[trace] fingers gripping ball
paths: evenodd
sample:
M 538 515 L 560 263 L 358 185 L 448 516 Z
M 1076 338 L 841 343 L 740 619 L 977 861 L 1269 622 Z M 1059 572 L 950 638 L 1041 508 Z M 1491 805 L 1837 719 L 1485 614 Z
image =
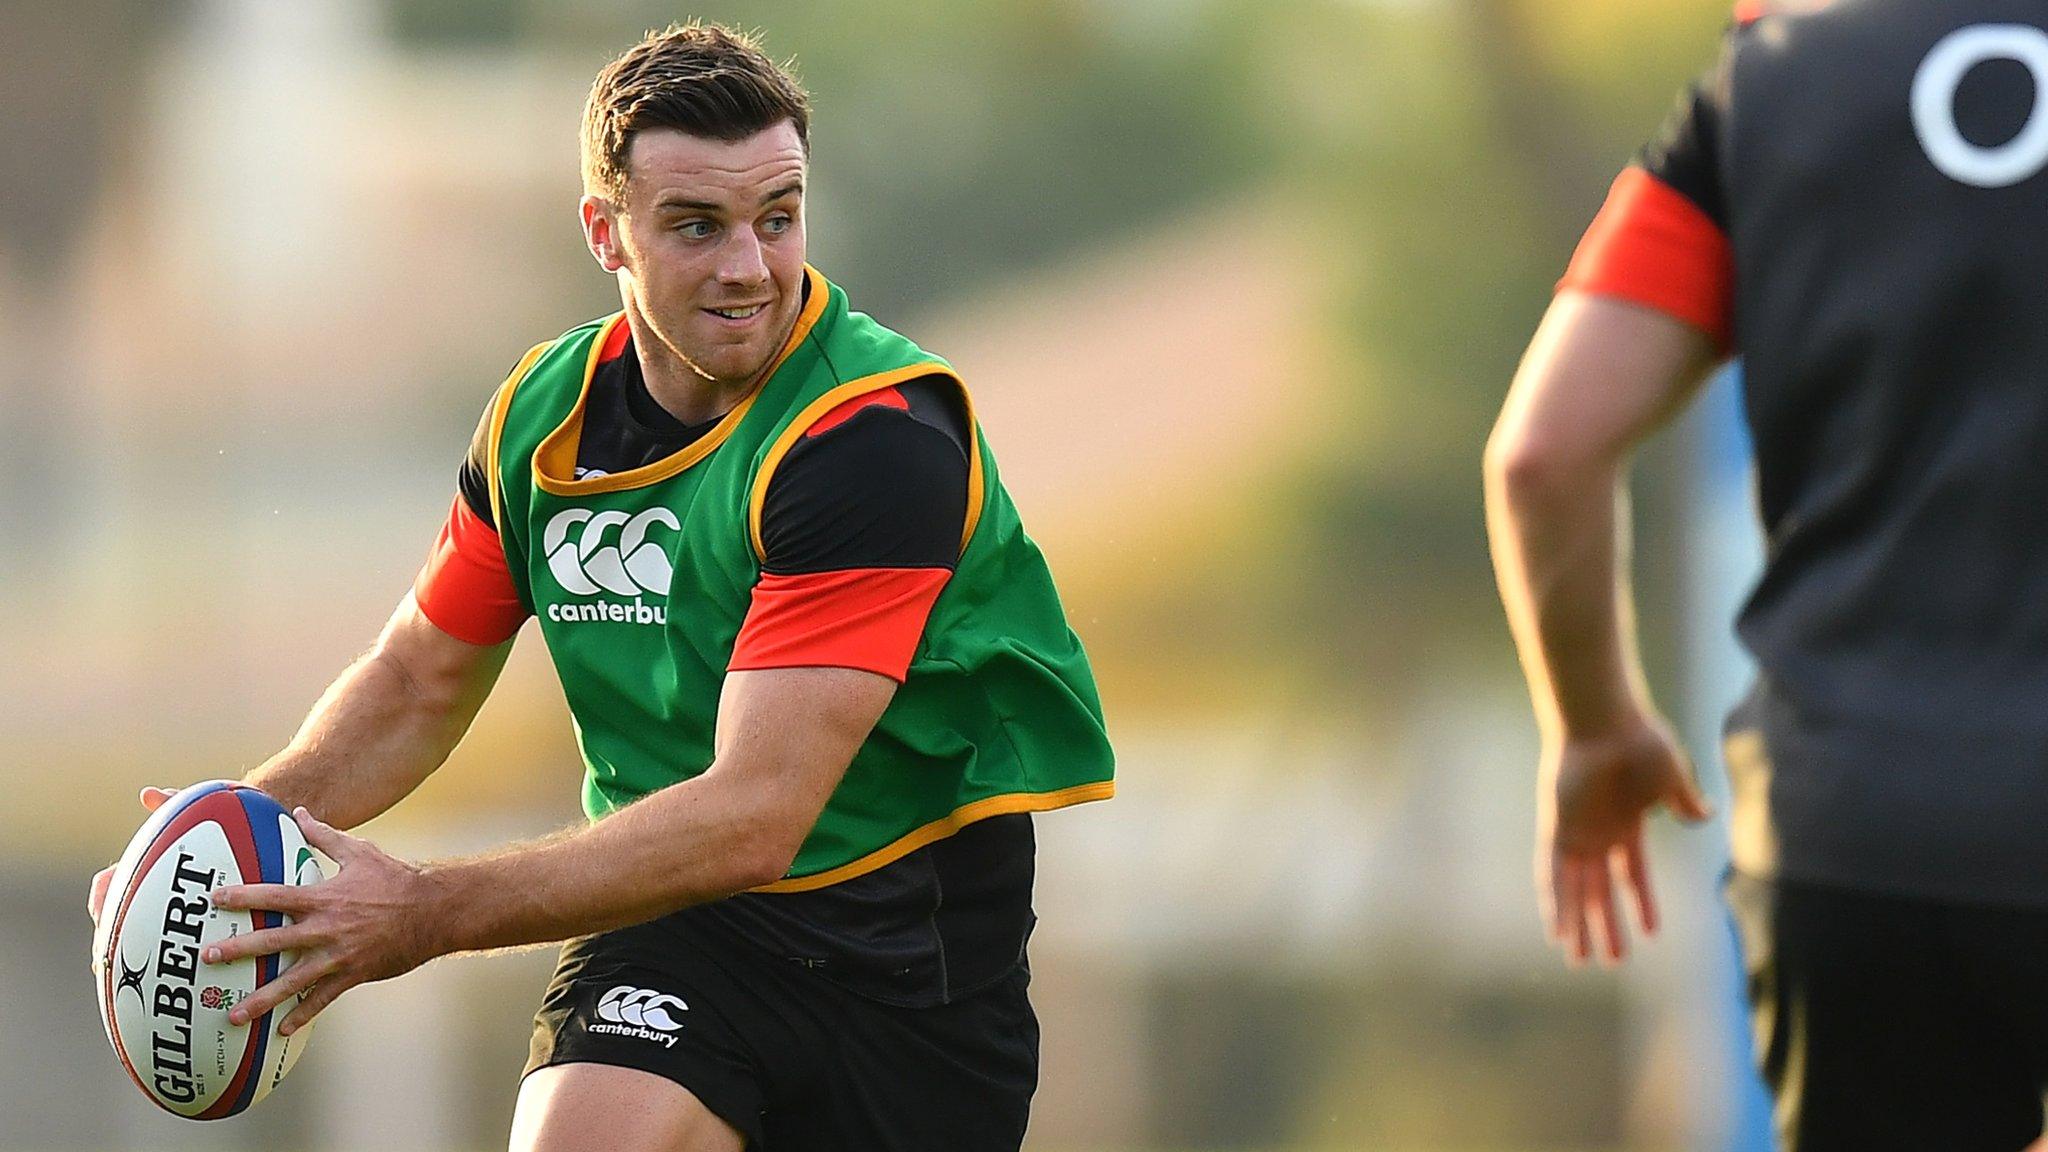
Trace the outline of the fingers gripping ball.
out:
M 310 1033 L 304 1028 L 288 1038 L 277 1033 L 292 1001 L 241 1027 L 229 1023 L 229 1012 L 236 1004 L 291 966 L 290 953 L 212 965 L 200 963 L 201 948 L 229 937 L 288 922 L 279 912 L 218 910 L 207 895 L 218 887 L 248 883 L 312 884 L 325 876 L 288 811 L 260 790 L 221 780 L 191 786 L 165 801 L 136 834 L 115 869 L 94 940 L 94 969 L 103 1025 L 116 1054 L 136 1084 L 155 1104 L 181 1117 L 209 1120 L 238 1114 L 269 1093 L 296 1061 Z

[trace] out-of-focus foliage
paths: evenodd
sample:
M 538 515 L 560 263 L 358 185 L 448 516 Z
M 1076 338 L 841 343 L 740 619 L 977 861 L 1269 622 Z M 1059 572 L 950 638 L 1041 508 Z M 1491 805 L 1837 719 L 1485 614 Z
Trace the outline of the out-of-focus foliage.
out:
M 688 15 L 762 33 L 769 52 L 790 59 L 813 96 L 816 191 L 811 206 L 816 257 L 850 280 L 864 306 L 890 315 L 936 302 L 1095 244 L 1108 244 L 1255 174 L 1272 151 L 1256 126 L 1259 98 L 1227 6 L 1206 4 L 1134 5 L 1047 0 L 991 5 L 931 4 L 913 0 L 761 5 L 721 0 L 691 7 Z M 619 49 L 619 26 L 661 27 L 679 18 L 674 5 L 631 0 L 588 5 L 536 0 L 510 5 L 463 0 L 389 4 L 393 31 L 429 46 L 467 36 L 496 39 L 519 30 L 535 43 L 601 60 Z
M 1300 503 L 1316 545 L 1298 591 L 1296 620 L 1325 636 L 1317 679 L 1342 684 L 1364 675 L 1385 686 L 1418 658 L 1459 661 L 1459 652 L 1505 659 L 1484 550 L 1478 472 L 1481 447 L 1517 358 L 1609 180 L 1657 127 L 1684 80 L 1710 63 L 1727 10 L 1721 0 L 1544 4 L 1519 0 L 1478 0 L 1467 4 L 1292 6 L 1274 38 L 1296 45 L 1288 88 L 1301 102 L 1300 166 L 1331 204 L 1327 227 L 1357 255 L 1347 294 L 1338 304 L 1359 363 L 1349 429 L 1302 478 Z
M 95 194 L 132 142 L 135 114 L 145 75 L 139 65 L 146 51 L 185 8 L 182 2 L 155 3 L 150 0 L 84 0 L 77 4 L 0 3 L 0 45 L 10 45 L 0 77 L 0 225 L 0 260 L 13 265 L 24 279 L 46 282 L 55 276 L 80 223 L 95 208 Z

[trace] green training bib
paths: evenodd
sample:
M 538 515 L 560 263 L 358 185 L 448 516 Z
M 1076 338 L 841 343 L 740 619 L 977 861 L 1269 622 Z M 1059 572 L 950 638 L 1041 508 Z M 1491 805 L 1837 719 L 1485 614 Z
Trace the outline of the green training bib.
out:
M 843 292 L 807 266 L 808 299 L 785 349 L 751 393 L 698 442 L 647 467 L 579 480 L 572 478 L 586 395 L 602 346 L 623 315 L 584 325 L 533 351 L 501 389 L 494 406 L 492 442 L 495 518 L 516 586 L 537 618 L 570 706 L 585 767 L 583 806 L 592 820 L 710 767 L 721 685 L 761 570 L 760 513 L 767 486 L 783 456 L 814 420 L 854 396 L 920 378 L 942 378 L 960 388 L 970 436 L 968 517 L 958 567 L 933 607 L 902 686 L 859 751 L 784 878 L 764 891 L 816 889 L 871 871 L 980 819 L 1107 798 L 1113 793 L 1113 760 L 1088 659 L 1064 616 L 1044 558 L 1025 533 L 976 425 L 964 386 L 948 364 L 848 306 Z

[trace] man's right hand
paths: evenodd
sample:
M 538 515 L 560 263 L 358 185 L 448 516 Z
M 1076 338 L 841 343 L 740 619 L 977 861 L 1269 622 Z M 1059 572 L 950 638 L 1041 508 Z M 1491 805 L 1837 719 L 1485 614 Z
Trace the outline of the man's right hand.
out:
M 113 874 L 115 866 L 111 864 L 98 872 L 92 880 L 88 903 L 89 914 L 96 925 L 99 919 Z M 154 787 L 144 787 L 140 793 L 140 800 L 146 812 L 153 812 L 175 793 L 171 791 Z

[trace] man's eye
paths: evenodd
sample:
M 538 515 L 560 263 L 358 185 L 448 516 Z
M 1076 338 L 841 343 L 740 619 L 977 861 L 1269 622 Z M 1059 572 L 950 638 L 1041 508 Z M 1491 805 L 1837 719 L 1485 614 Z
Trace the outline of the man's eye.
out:
M 772 235 L 780 235 L 787 232 L 793 225 L 793 219 L 785 215 L 779 215 L 770 218 L 764 222 L 763 227 L 765 231 Z
M 702 239 L 709 238 L 715 231 L 715 227 L 711 222 L 702 220 L 691 220 L 680 224 L 677 230 L 687 237 L 693 239 Z

